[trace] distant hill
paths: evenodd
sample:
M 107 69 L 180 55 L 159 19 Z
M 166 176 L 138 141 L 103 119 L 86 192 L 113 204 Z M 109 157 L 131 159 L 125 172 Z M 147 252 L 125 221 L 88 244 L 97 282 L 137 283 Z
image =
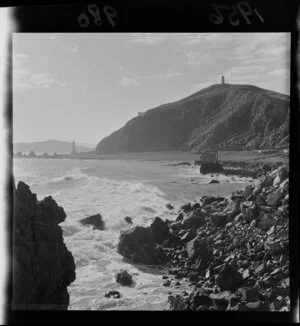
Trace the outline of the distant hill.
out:
M 48 140 L 46 141 L 33 142 L 15 143 L 13 145 L 13 150 L 14 152 L 21 151 L 22 153 L 26 153 L 32 151 L 33 151 L 37 153 L 69 153 L 72 151 L 72 144 L 71 142 L 55 140 Z M 76 144 L 76 148 L 77 152 L 89 152 L 95 149 L 90 148 L 83 146 L 77 146 Z
M 183 150 L 197 151 L 216 147 L 232 149 L 259 149 L 289 146 L 289 120 L 290 100 L 289 96 L 250 85 L 216 84 L 202 90 L 192 95 L 175 102 L 163 105 L 146 111 L 144 115 L 136 117 L 127 122 L 125 126 L 100 141 L 96 148 L 97 154 L 127 152 Z

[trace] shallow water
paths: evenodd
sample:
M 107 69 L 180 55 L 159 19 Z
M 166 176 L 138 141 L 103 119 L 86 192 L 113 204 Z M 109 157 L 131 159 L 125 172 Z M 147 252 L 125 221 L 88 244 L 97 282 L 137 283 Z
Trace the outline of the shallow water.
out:
M 199 200 L 202 195 L 215 194 L 225 196 L 249 183 L 249 178 L 228 177 L 220 175 L 209 176 L 202 176 L 199 172 L 199 167 L 170 166 L 168 161 L 101 160 L 15 159 L 13 168 L 16 183 L 21 180 L 27 183 L 40 200 L 50 194 L 65 211 L 67 215 L 65 222 L 61 223 L 65 243 L 74 256 L 76 267 L 76 280 L 69 286 L 70 300 L 69 310 L 108 310 L 112 309 L 133 310 L 159 310 L 164 308 L 169 292 L 183 291 L 188 288 L 184 281 L 180 281 L 182 285 L 179 290 L 162 287 L 162 276 L 166 271 L 139 265 L 133 265 L 126 262 L 116 251 L 120 230 L 129 227 L 123 218 L 127 216 L 132 217 L 133 223 L 137 225 L 148 225 L 156 215 L 169 220 L 176 218 L 176 209 L 187 201 Z M 78 221 L 83 218 L 100 212 L 107 227 L 105 231 L 94 230 L 90 227 L 81 225 Z M 133 275 L 135 283 L 133 287 L 122 287 L 115 282 L 114 274 L 121 268 L 126 269 Z M 122 296 L 119 300 L 105 298 L 104 293 L 109 290 L 118 290 Z M 220 184 L 207 184 L 212 178 L 219 180 Z M 165 208 L 167 203 L 171 203 L 175 207 L 174 211 Z

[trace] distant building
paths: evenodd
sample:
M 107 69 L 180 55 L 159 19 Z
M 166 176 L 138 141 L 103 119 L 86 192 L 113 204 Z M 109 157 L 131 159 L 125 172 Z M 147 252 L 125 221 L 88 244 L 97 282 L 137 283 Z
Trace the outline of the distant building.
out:
M 221 84 L 224 85 L 225 83 L 225 77 L 223 75 L 221 78 Z

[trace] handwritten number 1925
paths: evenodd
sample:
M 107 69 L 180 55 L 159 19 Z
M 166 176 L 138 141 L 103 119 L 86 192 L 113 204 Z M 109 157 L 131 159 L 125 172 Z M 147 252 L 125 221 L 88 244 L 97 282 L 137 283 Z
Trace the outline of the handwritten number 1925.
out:
M 103 25 L 103 22 L 100 16 L 100 12 L 99 7 L 95 4 L 92 4 L 88 5 L 87 10 L 94 19 L 94 25 L 99 27 Z M 117 12 L 113 7 L 109 6 L 104 6 L 103 10 L 104 14 L 109 22 L 114 28 L 116 25 L 113 19 L 117 16 Z M 87 28 L 90 24 L 90 20 L 87 14 L 83 12 L 77 17 L 77 21 L 80 27 L 85 28 Z
M 242 2 L 238 2 L 236 6 L 230 6 L 214 4 L 213 2 L 212 6 L 216 13 L 213 13 L 209 15 L 209 19 L 211 23 L 216 24 L 218 25 L 223 23 L 224 19 L 221 10 L 226 10 L 230 11 L 230 13 L 228 17 L 229 23 L 234 26 L 238 26 L 240 23 L 240 21 L 238 17 L 238 13 L 240 13 L 244 19 L 247 24 L 251 24 L 251 22 L 249 18 L 254 12 L 261 22 L 265 22 L 263 18 L 256 9 L 252 9 L 252 7 L 245 1 L 240 1 Z

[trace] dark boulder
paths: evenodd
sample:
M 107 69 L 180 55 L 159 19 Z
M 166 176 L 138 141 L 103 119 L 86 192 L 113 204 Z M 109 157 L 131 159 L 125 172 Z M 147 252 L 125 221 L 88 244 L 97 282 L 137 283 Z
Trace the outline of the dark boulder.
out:
M 165 253 L 159 248 L 157 248 L 155 242 L 149 229 L 141 226 L 137 226 L 127 230 L 121 231 L 117 250 L 119 254 L 135 263 L 139 263 L 148 264 L 152 265 L 165 263 L 167 260 Z
M 127 216 L 127 217 L 124 218 L 125 222 L 127 222 L 129 224 L 133 224 L 132 219 L 132 218 Z
M 133 282 L 132 277 L 126 270 L 122 270 L 116 274 L 115 279 L 116 277 L 116 282 L 124 286 L 130 286 Z
M 83 225 L 92 225 L 93 227 L 93 229 L 104 230 L 105 228 L 105 224 L 103 220 L 102 221 L 102 216 L 100 214 L 96 214 L 80 220 L 80 223 Z
M 110 290 L 112 291 L 107 291 L 109 292 L 105 293 L 105 297 L 111 298 L 112 297 L 116 299 L 120 298 L 121 296 L 120 292 L 115 290 Z
M 17 188 L 13 187 L 13 214 L 12 283 L 12 305 L 13 309 L 30 310 L 67 310 L 69 303 L 69 296 L 67 288 L 76 278 L 74 260 L 72 255 L 65 245 L 62 234 L 62 230 L 59 224 L 65 220 L 66 216 L 63 208 L 57 205 L 51 196 L 47 197 L 38 202 L 36 195 L 31 192 L 29 186 L 23 182 L 19 182 Z
M 170 237 L 170 233 L 168 225 L 160 218 L 156 216 L 150 227 L 150 233 L 152 234 L 153 238 L 156 243 L 161 244 L 167 239 Z
M 191 203 L 187 203 L 187 204 L 181 206 L 180 208 L 186 213 L 190 211 L 192 206 L 191 207 Z
M 218 285 L 221 290 L 221 291 L 232 290 L 233 290 L 240 286 L 242 282 L 242 275 L 233 268 L 229 266 L 224 266 L 220 272 L 216 280 L 217 285 Z
M 209 182 L 209 184 L 213 184 L 220 183 L 220 181 L 213 179 Z
M 168 203 L 167 205 L 166 203 L 166 208 L 170 209 L 168 210 L 173 210 L 174 208 L 174 206 Z
M 202 163 L 200 167 L 200 173 L 202 174 L 219 173 L 223 171 L 223 167 L 218 163 L 206 162 L 208 163 Z

